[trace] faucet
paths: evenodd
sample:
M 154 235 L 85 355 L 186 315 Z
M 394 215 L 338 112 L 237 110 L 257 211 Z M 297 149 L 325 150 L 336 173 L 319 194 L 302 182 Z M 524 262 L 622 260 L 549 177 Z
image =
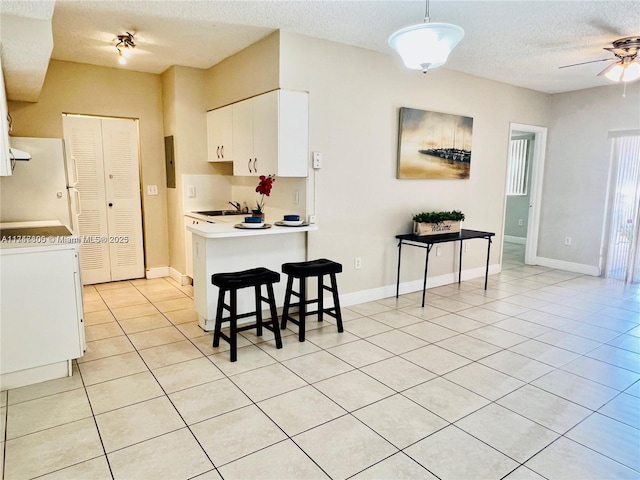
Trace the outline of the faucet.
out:
M 229 201 L 228 203 L 232 205 L 236 210 L 236 211 L 241 212 L 241 206 L 239 202 L 235 202 Z

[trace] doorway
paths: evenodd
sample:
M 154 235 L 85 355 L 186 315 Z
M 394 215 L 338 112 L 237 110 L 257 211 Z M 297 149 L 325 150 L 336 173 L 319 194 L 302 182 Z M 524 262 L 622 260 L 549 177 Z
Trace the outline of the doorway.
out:
M 142 228 L 142 216 L 139 165 L 138 132 L 137 120 L 73 115 L 64 114 L 63 119 L 63 130 L 68 157 L 72 158 L 77 170 L 77 189 L 80 195 L 81 209 L 79 213 L 77 233 L 80 237 L 80 261 L 83 285 L 101 283 L 144 277 L 144 252 Z
M 539 225 L 546 145 L 547 128 L 522 124 L 510 123 L 510 142 L 507 177 L 505 190 L 507 197 L 505 201 L 503 259 L 503 264 L 507 261 L 510 266 L 521 264 L 532 265 L 536 264 Z

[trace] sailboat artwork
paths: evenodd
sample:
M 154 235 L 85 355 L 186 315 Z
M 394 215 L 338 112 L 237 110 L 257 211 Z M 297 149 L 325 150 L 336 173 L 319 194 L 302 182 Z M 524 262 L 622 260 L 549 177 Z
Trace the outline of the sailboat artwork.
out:
M 402 107 L 400 111 L 398 151 L 398 168 L 397 179 L 469 179 L 470 175 L 473 118 L 469 117 Z

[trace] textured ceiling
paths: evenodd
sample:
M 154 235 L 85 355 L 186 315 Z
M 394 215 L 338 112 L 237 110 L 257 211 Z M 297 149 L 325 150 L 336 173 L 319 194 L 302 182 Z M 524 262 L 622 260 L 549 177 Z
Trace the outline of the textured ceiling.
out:
M 387 44 L 388 35 L 402 27 L 423 21 L 425 1 L 188 1 L 130 1 L 60 0 L 55 3 L 52 23 L 54 40 L 53 58 L 70 61 L 159 73 L 174 65 L 208 68 L 277 29 L 298 33 L 377 51 L 391 56 L 395 55 Z M 604 62 L 558 70 L 563 65 L 613 57 L 602 49 L 616 39 L 628 36 L 640 36 L 640 10 L 638 0 L 519 0 L 495 1 L 432 0 L 430 4 L 431 21 L 457 24 L 465 30 L 465 37 L 451 55 L 446 68 L 545 92 L 554 93 L 612 84 L 606 78 L 596 76 L 608 63 Z M 128 65 L 119 67 L 113 39 L 126 31 L 134 33 L 138 46 Z M 1 0 L 15 11 L 39 10 L 32 4 L 51 3 L 42 1 Z

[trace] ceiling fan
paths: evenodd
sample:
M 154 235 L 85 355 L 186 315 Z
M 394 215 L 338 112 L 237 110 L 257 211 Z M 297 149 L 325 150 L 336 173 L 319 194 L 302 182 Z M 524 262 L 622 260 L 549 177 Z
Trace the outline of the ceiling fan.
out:
M 640 36 L 633 36 L 619 39 L 612 42 L 612 47 L 604 47 L 604 49 L 614 54 L 614 58 L 603 59 L 562 66 L 558 68 L 565 68 L 587 64 L 608 61 L 616 61 L 597 74 L 602 75 L 613 81 L 631 82 L 640 78 L 640 58 L 638 55 L 640 52 Z

